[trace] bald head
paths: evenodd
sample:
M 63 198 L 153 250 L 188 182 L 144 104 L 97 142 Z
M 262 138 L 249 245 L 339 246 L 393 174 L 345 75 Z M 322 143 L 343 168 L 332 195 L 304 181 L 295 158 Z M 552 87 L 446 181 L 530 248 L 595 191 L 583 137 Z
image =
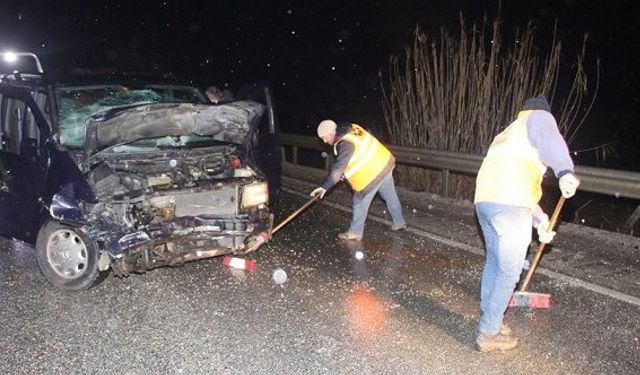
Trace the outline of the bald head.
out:
M 336 132 L 337 124 L 332 120 L 324 120 L 318 125 L 317 132 L 318 136 L 321 137 Z
M 318 136 L 326 143 L 331 145 L 334 143 L 337 125 L 333 120 L 324 120 L 318 125 L 317 132 Z

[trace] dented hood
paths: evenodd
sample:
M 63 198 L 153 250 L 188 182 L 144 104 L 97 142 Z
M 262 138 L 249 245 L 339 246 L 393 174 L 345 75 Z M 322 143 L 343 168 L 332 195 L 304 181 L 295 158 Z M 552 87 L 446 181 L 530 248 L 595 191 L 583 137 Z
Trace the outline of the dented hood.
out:
M 93 116 L 87 120 L 85 145 L 88 153 L 90 154 L 110 146 L 127 143 L 146 138 L 166 136 L 177 136 L 194 134 L 204 136 L 212 136 L 215 140 L 240 144 L 246 144 L 251 134 L 257 127 L 264 110 L 264 105 L 251 101 L 238 101 L 231 103 L 219 105 L 184 103 L 175 104 L 171 103 L 148 104 L 127 108 L 117 108 Z

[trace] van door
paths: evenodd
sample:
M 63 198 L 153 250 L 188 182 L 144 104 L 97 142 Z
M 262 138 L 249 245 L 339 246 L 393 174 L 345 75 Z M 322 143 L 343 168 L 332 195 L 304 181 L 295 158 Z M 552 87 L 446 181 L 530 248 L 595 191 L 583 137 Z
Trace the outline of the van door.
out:
M 281 190 L 281 145 L 280 134 L 277 121 L 275 103 L 273 92 L 269 85 L 265 83 L 253 83 L 245 85 L 241 88 L 238 95 L 239 99 L 247 99 L 259 102 L 266 106 L 266 112 L 259 126 L 258 136 L 256 144 L 253 150 L 255 162 L 262 172 L 265 174 L 269 184 L 270 200 L 272 204 L 277 202 L 280 196 Z
M 18 89 L 12 89 L 1 92 L 0 105 L 0 236 L 13 237 L 31 243 L 35 242 L 45 209 L 39 200 L 44 189 L 46 166 L 46 156 L 44 151 L 41 128 L 42 115 L 34 116 L 38 108 L 30 94 L 26 90 Z

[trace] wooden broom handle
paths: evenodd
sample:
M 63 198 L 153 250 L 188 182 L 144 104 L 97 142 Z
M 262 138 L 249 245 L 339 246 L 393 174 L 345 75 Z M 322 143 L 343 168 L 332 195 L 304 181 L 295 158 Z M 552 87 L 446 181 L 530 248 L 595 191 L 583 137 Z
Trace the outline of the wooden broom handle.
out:
M 540 243 L 535 257 L 531 265 L 524 281 L 519 290 L 520 292 L 524 292 L 528 286 L 535 271 L 539 263 L 545 247 L 546 243 Z M 556 223 L 558 217 L 566 200 L 564 196 L 560 196 L 549 222 L 548 231 L 552 231 Z
M 273 229 L 271 233 L 272 235 L 285 225 L 290 221 L 297 216 L 309 206 L 320 198 L 320 194 L 317 194 L 306 202 L 304 205 L 290 215 Z

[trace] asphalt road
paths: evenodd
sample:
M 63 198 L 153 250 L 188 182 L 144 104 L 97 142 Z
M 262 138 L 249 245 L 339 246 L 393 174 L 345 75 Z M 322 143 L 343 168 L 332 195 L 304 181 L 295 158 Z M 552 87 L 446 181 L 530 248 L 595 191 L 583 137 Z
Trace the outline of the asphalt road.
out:
M 191 263 L 179 268 L 165 268 L 121 279 L 109 275 L 102 284 L 84 293 L 65 293 L 47 285 L 38 270 L 31 249 L 3 239 L 0 248 L 0 373 L 51 374 L 218 374 L 297 374 L 301 373 L 350 374 L 469 374 L 488 373 L 603 374 L 640 374 L 640 307 L 539 275 L 535 278 L 536 288 L 553 293 L 554 305 L 550 310 L 511 310 L 506 318 L 521 340 L 518 349 L 505 353 L 481 354 L 473 348 L 478 319 L 478 286 L 483 258 L 407 232 L 395 233 L 381 223 L 367 222 L 367 236 L 361 244 L 338 241 L 335 235 L 348 226 L 349 214 L 317 204 L 276 234 L 272 242 L 255 253 L 257 268 L 251 272 L 227 269 L 219 258 Z M 278 217 L 295 210 L 305 200 L 286 194 Z M 272 283 L 272 271 L 280 266 L 288 273 L 288 280 L 282 287 Z M 361 261 L 354 257 L 359 250 L 365 255 Z

